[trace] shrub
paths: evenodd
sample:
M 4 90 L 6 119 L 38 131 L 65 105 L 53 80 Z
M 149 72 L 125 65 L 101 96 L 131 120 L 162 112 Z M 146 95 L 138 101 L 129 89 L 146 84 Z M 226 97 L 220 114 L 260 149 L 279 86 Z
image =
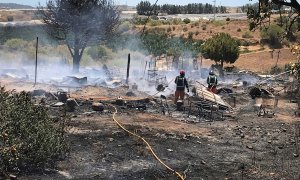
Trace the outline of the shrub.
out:
M 223 25 L 221 29 L 224 30 L 225 28 Z
M 284 70 L 276 65 L 272 67 L 271 66 L 270 74 L 277 74 L 282 72 Z
M 175 18 L 173 19 L 172 20 L 172 24 L 176 25 L 181 24 L 182 20 L 179 18 Z
M 267 28 L 263 28 L 260 35 L 262 39 L 267 39 L 269 43 L 269 45 L 273 48 L 277 48 L 281 47 L 280 39 L 282 39 L 283 34 L 284 30 L 280 26 L 276 25 L 271 25 Z
M 118 32 L 121 33 L 125 32 L 130 30 L 132 25 L 129 21 L 125 21 L 121 23 L 118 28 Z
M 193 32 L 189 32 L 188 35 L 188 39 L 192 39 L 194 34 Z
M 240 39 L 236 39 L 237 45 L 240 46 L 242 45 L 242 41 Z
M 186 24 L 188 24 L 192 21 L 188 18 L 186 18 L 182 21 Z
M 153 27 L 155 28 L 151 28 L 145 31 L 145 34 L 155 34 L 162 35 L 166 35 L 166 32 L 165 28 L 157 27 Z
M 135 16 L 134 18 L 133 16 L 132 22 L 133 24 L 140 25 L 145 25 L 147 21 L 147 18 L 144 18 Z
M 4 87 L 0 87 L 0 163 L 0 172 L 18 171 L 40 169 L 45 168 L 54 167 L 56 161 L 66 153 L 66 145 L 64 135 L 65 119 L 60 119 L 61 124 L 55 124 L 49 116 L 46 108 L 42 106 L 32 104 L 29 93 L 24 92 L 16 93 L 5 91 Z
M 10 22 L 14 21 L 14 17 L 12 16 L 7 16 L 7 21 Z
M 183 27 L 183 31 L 185 32 L 189 30 L 188 29 L 187 27 Z
M 168 32 L 172 31 L 171 27 L 168 27 L 167 29 L 167 33 Z
M 249 22 L 249 30 L 251 31 L 255 29 L 256 27 L 256 26 L 255 22 Z M 261 29 L 260 28 L 260 30 L 261 30 Z
M 250 31 L 248 31 L 244 32 L 244 34 L 242 36 L 242 38 L 253 38 L 253 36 Z
M 156 15 L 152 15 L 151 18 L 153 20 L 159 20 L 159 19 Z
M 246 40 L 242 40 L 244 41 L 241 41 L 241 46 L 250 46 L 250 42 Z
M 4 46 L 5 46 L 10 49 L 15 50 L 20 50 L 25 48 L 28 43 L 29 42 L 22 40 L 24 39 L 11 39 L 7 40 L 4 44 Z
M 198 25 L 199 27 L 199 21 L 195 21 L 194 23 L 193 21 L 193 26 L 197 27 Z
M 199 33 L 199 31 L 196 31 L 195 33 L 196 37 Z
M 207 29 L 207 25 L 205 24 L 204 24 L 200 27 L 202 27 L 202 30 L 206 30 Z
M 239 28 L 238 27 L 237 32 L 241 32 L 241 29 Z
M 174 32 L 176 28 L 176 27 L 174 25 L 172 28 Z
M 171 22 L 166 20 L 160 20 L 163 25 L 171 25 Z
M 149 23 L 150 26 L 158 26 L 162 24 L 162 22 L 158 20 L 150 20 Z
M 88 49 L 87 52 L 88 55 L 95 60 L 99 59 L 103 59 L 105 60 L 111 58 L 112 58 L 112 54 L 113 54 L 112 50 L 107 47 L 103 45 L 98 45 L 100 46 L 93 46 Z
M 228 17 L 227 16 L 226 21 L 230 21 L 230 18 Z
M 223 20 L 216 20 L 211 22 L 216 26 L 224 26 L 225 25 L 225 21 Z

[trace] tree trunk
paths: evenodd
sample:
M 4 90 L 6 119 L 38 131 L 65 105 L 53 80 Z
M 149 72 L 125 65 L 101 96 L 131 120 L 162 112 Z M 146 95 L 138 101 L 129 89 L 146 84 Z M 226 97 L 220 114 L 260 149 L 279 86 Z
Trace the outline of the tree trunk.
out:
M 225 61 L 221 60 L 221 65 L 220 63 L 221 66 L 220 71 L 220 75 L 221 79 L 224 79 L 224 72 L 223 68 L 224 62 Z
M 179 57 L 181 56 L 175 55 L 174 54 L 173 61 L 173 67 L 176 69 L 180 68 L 178 67 L 179 65 Z
M 80 62 L 81 57 L 80 55 L 79 48 L 75 48 L 74 50 L 73 61 L 73 73 L 77 73 L 79 72 Z

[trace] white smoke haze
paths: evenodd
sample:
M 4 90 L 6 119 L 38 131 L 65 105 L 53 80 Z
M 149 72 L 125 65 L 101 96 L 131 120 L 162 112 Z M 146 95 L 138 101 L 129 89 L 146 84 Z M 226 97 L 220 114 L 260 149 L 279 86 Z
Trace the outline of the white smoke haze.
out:
M 165 90 L 157 95 L 169 95 L 174 93 L 176 86 L 174 82 L 174 78 L 179 75 L 179 70 L 182 69 L 186 71 L 186 78 L 195 85 L 199 85 L 197 81 L 206 86 L 206 79 L 209 67 L 201 67 L 198 63 L 198 70 L 194 70 L 193 65 L 193 60 L 191 57 L 192 52 L 184 52 L 182 57 L 179 60 L 178 69 L 172 68 L 172 57 L 167 61 L 165 56 L 156 61 L 155 67 L 155 58 L 148 54 L 145 49 L 142 49 L 140 40 L 137 38 L 126 42 L 126 49 L 120 47 L 113 55 L 112 58 L 105 61 L 94 61 L 86 52 L 83 56 L 81 62 L 80 72 L 76 74 L 72 73 L 73 66 L 71 57 L 65 46 L 58 46 L 54 48 L 48 46 L 40 48 L 38 55 L 37 82 L 51 84 L 59 86 L 67 86 L 74 87 L 82 85 L 70 81 L 67 77 L 72 76 L 80 78 L 87 77 L 87 85 L 110 87 L 117 87 L 125 83 L 128 58 L 129 53 L 131 58 L 130 64 L 129 85 L 131 90 L 133 85 L 137 85 L 139 91 L 143 91 L 151 95 L 158 93 L 155 87 L 159 84 L 154 81 L 149 82 L 149 77 L 148 72 L 155 69 L 157 74 L 155 77 L 166 78 L 164 83 Z M 5 76 L 22 79 L 33 83 L 35 79 L 35 57 L 31 56 L 29 59 L 28 54 L 21 51 L 17 51 L 0 49 L 0 77 Z M 224 85 L 229 85 L 233 83 L 245 81 L 249 84 L 254 84 L 258 81 L 258 77 L 245 73 L 235 74 L 227 75 L 224 82 L 219 82 Z M 109 74 L 103 67 L 105 64 L 108 68 Z

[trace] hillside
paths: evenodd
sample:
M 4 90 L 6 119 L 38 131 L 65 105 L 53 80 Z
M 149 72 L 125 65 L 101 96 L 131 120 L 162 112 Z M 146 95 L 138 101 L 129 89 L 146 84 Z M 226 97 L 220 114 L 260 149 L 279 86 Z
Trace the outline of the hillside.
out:
M 0 9 L 34 9 L 34 7 L 28 5 L 24 5 L 13 3 L 0 3 Z

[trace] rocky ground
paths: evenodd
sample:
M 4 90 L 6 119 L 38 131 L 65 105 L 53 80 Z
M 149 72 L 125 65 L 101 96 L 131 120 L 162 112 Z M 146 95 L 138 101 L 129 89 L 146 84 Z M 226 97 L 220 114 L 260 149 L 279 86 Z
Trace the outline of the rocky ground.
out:
M 238 96 L 236 100 L 236 106 L 231 113 L 226 113 L 224 120 L 214 120 L 210 121 L 193 115 L 188 117 L 187 113 L 177 111 L 174 105 L 170 106 L 171 114 L 161 112 L 160 99 L 151 97 L 144 93 L 138 92 L 133 96 L 126 96 L 126 87 L 112 89 L 101 87 L 86 87 L 72 92 L 69 96 L 76 98 L 79 105 L 74 112 L 67 114 L 71 117 L 66 132 L 69 145 L 69 153 L 65 159 L 59 162 L 56 169 L 49 169 L 40 173 L 23 174 L 19 179 L 177 179 L 176 175 L 167 169 L 153 157 L 145 143 L 119 128 L 113 118 L 114 109 L 109 105 L 112 101 L 120 96 L 129 101 L 150 98 L 146 101 L 141 101 L 146 106 L 146 110 L 115 105 L 118 110 L 115 118 L 129 130 L 143 137 L 151 146 L 159 158 L 170 167 L 181 174 L 187 179 L 300 179 L 299 138 L 300 120 L 293 114 L 298 108 L 297 103 L 292 103 L 286 93 L 280 92 L 278 106 L 274 110 L 276 115 L 271 117 L 258 116 L 254 105 L 255 101 L 246 94 Z M 2 80 L 1 84 L 10 89 L 23 90 L 32 90 L 32 84 L 24 82 L 8 80 Z M 96 112 L 91 109 L 91 101 L 96 101 L 100 96 L 105 106 L 104 112 Z M 56 87 L 40 85 L 33 88 L 43 88 L 47 91 L 56 91 Z M 172 105 L 172 98 L 168 97 L 168 103 Z M 52 100 L 49 104 L 56 101 Z

